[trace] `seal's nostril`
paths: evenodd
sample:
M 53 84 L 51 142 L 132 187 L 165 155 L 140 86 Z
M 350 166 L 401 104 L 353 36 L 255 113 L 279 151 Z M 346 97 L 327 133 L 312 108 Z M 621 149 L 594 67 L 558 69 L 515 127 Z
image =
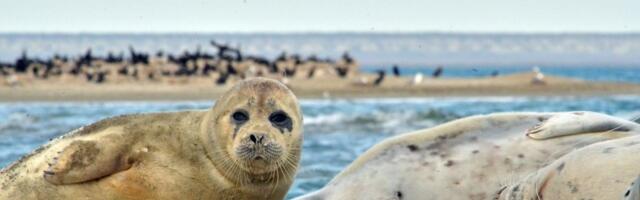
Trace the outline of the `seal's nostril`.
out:
M 258 139 L 258 143 L 262 143 L 263 140 L 265 136 L 264 135 L 260 135 Z
M 257 143 L 257 140 L 255 135 L 253 134 L 251 134 L 250 137 L 250 139 L 254 144 Z
M 249 140 L 255 144 L 261 144 L 267 141 L 264 139 L 267 137 L 266 134 L 262 133 L 253 133 L 249 135 Z

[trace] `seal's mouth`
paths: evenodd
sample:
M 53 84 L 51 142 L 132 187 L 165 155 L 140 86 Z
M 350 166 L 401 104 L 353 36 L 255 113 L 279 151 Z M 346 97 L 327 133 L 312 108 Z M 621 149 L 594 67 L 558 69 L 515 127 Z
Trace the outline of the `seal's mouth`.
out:
M 270 144 L 262 144 L 258 145 L 250 144 L 244 144 L 236 148 L 236 155 L 243 161 L 249 163 L 255 163 L 260 164 L 258 163 L 268 164 L 277 161 L 281 157 L 282 153 L 282 148 L 278 145 L 272 143 Z

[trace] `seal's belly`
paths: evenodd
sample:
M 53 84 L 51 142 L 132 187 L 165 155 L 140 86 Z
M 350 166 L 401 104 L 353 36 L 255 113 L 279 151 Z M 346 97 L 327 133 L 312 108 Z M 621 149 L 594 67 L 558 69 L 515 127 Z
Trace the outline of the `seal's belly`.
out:
M 153 177 L 149 177 L 146 173 L 142 172 L 140 168 L 132 168 L 127 170 L 117 173 L 105 178 L 99 182 L 99 186 L 101 190 L 110 191 L 114 199 L 155 199 L 153 191 L 157 188 L 152 181 Z
M 154 162 L 150 162 L 138 164 L 127 170 L 119 172 L 103 179 L 100 182 L 101 189 L 112 191 L 114 199 L 211 199 L 206 197 L 211 196 L 212 189 L 205 184 L 202 176 L 196 175 L 197 170 L 192 169 L 192 167 L 181 165 L 179 160 L 173 160 L 174 164 Z

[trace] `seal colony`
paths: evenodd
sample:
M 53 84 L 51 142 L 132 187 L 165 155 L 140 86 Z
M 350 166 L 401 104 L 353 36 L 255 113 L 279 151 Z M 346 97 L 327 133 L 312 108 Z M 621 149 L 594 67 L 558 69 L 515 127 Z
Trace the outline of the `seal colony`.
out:
M 213 79 L 216 85 L 223 85 L 253 77 L 267 77 L 285 80 L 296 78 L 301 79 L 311 79 L 315 77 L 337 77 L 343 79 L 351 78 L 359 74 L 359 64 L 348 52 L 344 52 L 340 59 L 320 58 L 316 55 L 304 56 L 282 52 L 275 60 L 260 56 L 243 54 L 239 48 L 235 48 L 211 40 L 210 45 L 217 50 L 216 54 L 207 53 L 198 46 L 196 50 L 191 52 L 186 50 L 181 54 L 176 55 L 159 51 L 152 55 L 148 53 L 138 51 L 130 46 L 127 57 L 124 53 L 116 54 L 110 52 L 105 56 L 95 55 L 90 48 L 84 54 L 72 57 L 55 54 L 52 58 L 42 59 L 28 56 L 26 51 L 12 63 L 0 63 L 0 78 L 7 77 L 6 84 L 11 86 L 26 85 L 37 80 L 62 80 L 66 82 L 103 84 L 108 83 L 135 82 L 168 83 L 172 84 L 181 83 L 197 77 Z
M 547 189 L 540 192 L 548 199 L 575 199 L 570 186 L 579 191 L 590 190 L 583 196 L 587 199 L 622 199 L 627 188 L 630 195 L 635 195 L 637 186 L 629 186 L 640 172 L 640 160 L 624 158 L 640 152 L 640 137 L 636 136 L 640 131 L 640 125 L 624 120 L 597 113 L 585 112 L 571 112 L 569 113 L 504 113 L 476 116 L 460 119 L 431 128 L 390 138 L 374 146 L 359 157 L 322 189 L 298 198 L 315 200 L 326 199 L 491 199 L 499 197 L 503 199 L 538 199 L 534 189 L 530 189 L 525 195 L 520 195 L 523 185 L 537 189 L 544 188 L 543 180 L 549 180 L 555 170 L 564 167 L 565 177 L 552 179 L 547 185 Z M 602 151 L 607 151 L 616 156 L 609 157 Z M 582 176 L 585 174 L 593 175 L 597 178 Z M 583 147 L 584 151 L 574 151 Z M 589 146 L 594 143 L 600 146 Z M 599 182 L 591 182 L 593 178 Z
M 296 98 L 288 88 L 279 82 L 263 78 L 255 78 L 240 82 L 228 91 L 209 110 L 127 115 L 106 119 L 76 130 L 50 142 L 0 171 L 0 199 L 283 199 L 292 182 L 300 158 L 302 138 L 302 115 Z

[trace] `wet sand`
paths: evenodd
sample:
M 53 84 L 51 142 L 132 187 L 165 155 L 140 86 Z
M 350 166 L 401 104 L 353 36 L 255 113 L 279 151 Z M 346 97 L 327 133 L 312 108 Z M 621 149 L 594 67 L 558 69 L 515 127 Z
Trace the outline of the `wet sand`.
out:
M 405 77 L 397 78 L 388 76 L 380 86 L 354 84 L 355 79 L 343 79 L 331 77 L 310 79 L 294 79 L 289 81 L 289 86 L 299 98 L 355 98 L 388 97 L 430 97 L 453 96 L 584 96 L 607 95 L 640 95 L 640 84 L 593 82 L 554 76 L 546 76 L 544 85 L 531 84 L 534 73 L 521 73 L 496 77 L 478 78 L 443 78 L 437 79 L 425 78 L 420 84 L 414 85 L 409 84 L 411 77 Z M 64 81 L 47 81 L 37 80 L 30 83 L 12 87 L 0 85 L 0 101 L 7 102 L 38 101 L 138 101 L 209 100 L 216 98 L 232 85 L 216 86 L 213 79 L 207 78 L 190 78 L 189 80 L 171 84 L 167 83 L 137 82 L 96 84 Z M 375 75 L 370 75 L 368 80 L 373 80 Z

